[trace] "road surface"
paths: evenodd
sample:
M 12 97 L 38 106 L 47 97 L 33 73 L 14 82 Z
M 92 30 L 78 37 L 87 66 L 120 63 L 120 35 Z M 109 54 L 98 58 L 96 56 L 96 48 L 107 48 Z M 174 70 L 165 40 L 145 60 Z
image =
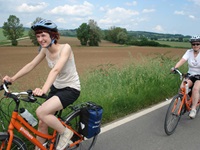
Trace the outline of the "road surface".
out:
M 194 119 L 191 120 L 188 116 L 188 114 L 186 114 L 182 117 L 174 134 L 169 136 L 166 135 L 164 131 L 164 120 L 168 105 L 169 102 L 165 102 L 148 109 L 132 115 L 115 122 L 106 126 L 102 127 L 102 133 L 98 137 L 97 142 L 93 150 L 195 150 L 200 149 L 200 114 Z

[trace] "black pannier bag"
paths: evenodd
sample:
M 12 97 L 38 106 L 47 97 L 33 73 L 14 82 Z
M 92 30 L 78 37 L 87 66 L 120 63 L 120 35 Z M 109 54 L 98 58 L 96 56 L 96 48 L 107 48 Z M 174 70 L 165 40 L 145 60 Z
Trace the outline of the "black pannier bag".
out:
M 103 109 L 101 106 L 94 104 L 96 103 L 90 102 L 89 102 L 87 106 L 81 108 L 80 119 L 80 125 L 79 132 L 84 136 L 87 138 L 90 138 L 94 136 L 99 134 L 101 129 L 101 121 L 102 117 Z

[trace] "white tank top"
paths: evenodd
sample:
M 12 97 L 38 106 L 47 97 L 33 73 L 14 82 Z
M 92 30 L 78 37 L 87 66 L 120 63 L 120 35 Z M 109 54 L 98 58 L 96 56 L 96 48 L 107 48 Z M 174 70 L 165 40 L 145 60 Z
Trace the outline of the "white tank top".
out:
M 57 76 L 53 84 L 57 89 L 61 89 L 67 87 L 75 88 L 76 89 L 80 91 L 80 82 L 78 74 L 76 69 L 74 57 L 73 51 L 71 51 L 72 55 L 72 57 L 69 57 L 68 61 L 65 64 L 60 72 Z M 52 61 L 49 57 L 49 52 L 50 51 L 46 50 L 46 59 L 50 68 L 53 68 L 55 65 L 60 56 L 60 52 L 63 50 L 61 49 L 57 57 L 57 59 L 53 60 Z

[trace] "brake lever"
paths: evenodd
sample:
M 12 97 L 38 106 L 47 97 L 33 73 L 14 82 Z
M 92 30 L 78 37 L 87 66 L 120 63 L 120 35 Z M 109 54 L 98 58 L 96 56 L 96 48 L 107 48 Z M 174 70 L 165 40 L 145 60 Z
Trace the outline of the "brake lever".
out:
M 34 102 L 37 101 L 37 98 L 35 98 L 32 92 L 32 90 L 27 90 L 28 95 L 28 99 L 30 102 Z

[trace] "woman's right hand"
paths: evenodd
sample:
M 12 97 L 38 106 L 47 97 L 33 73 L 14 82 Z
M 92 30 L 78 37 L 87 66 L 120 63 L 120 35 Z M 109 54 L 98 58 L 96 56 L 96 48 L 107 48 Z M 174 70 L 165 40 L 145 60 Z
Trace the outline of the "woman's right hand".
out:
M 175 73 L 174 72 L 176 68 L 174 67 L 172 67 L 170 71 L 171 73 Z
M 13 80 L 11 77 L 10 77 L 6 75 L 3 79 L 3 83 L 4 81 L 11 82 L 12 84 Z

